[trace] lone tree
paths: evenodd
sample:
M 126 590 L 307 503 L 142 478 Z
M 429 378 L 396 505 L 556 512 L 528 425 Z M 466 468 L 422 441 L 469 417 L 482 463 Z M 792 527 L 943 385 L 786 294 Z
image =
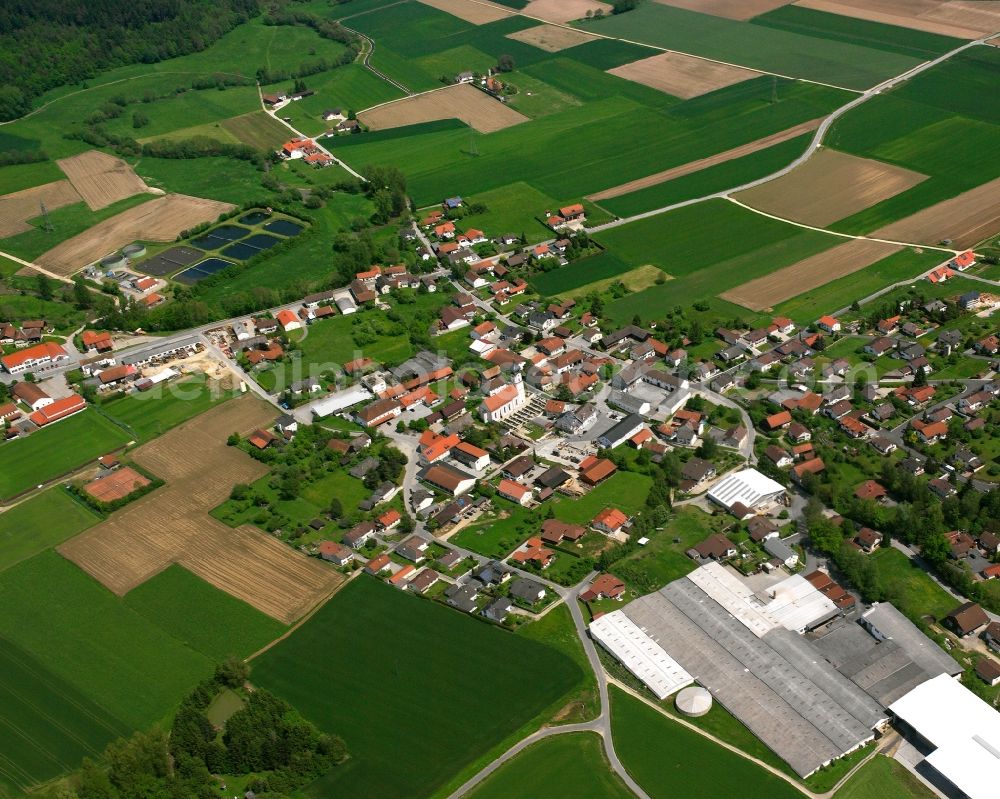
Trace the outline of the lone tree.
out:
M 497 71 L 502 73 L 511 72 L 515 69 L 515 65 L 514 58 L 508 54 L 501 54 L 498 58 L 497 67 Z

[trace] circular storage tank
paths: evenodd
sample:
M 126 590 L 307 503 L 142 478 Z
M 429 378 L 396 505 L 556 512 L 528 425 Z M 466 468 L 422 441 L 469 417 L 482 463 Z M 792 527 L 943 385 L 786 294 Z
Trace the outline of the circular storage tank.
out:
M 146 255 L 146 249 L 144 245 L 136 243 L 125 246 L 122 250 L 122 254 L 129 259 L 136 259 Z
M 105 270 L 112 270 L 126 266 L 127 262 L 126 257 L 120 253 L 114 253 L 114 254 L 107 256 L 100 261 L 101 268 Z
M 675 700 L 675 705 L 680 712 L 689 717 L 697 717 L 705 715 L 710 711 L 713 701 L 711 694 L 707 689 L 697 686 L 689 686 L 678 693 Z

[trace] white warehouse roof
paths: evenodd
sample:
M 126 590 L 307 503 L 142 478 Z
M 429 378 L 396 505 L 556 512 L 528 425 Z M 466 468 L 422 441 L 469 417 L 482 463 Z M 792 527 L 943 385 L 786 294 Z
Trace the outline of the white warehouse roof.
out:
M 619 609 L 602 616 L 591 623 L 589 629 L 592 637 L 620 661 L 635 676 L 642 681 L 660 700 L 693 682 L 693 678 L 649 636 Z
M 942 674 L 919 685 L 890 706 L 889 710 L 912 728 L 936 749 L 924 760 L 970 799 L 996 799 L 1000 777 L 1000 714 L 950 676 Z
M 764 503 L 773 501 L 785 491 L 783 486 L 755 469 L 746 469 L 730 475 L 717 483 L 708 493 L 709 499 L 728 509 L 738 502 L 752 509 Z

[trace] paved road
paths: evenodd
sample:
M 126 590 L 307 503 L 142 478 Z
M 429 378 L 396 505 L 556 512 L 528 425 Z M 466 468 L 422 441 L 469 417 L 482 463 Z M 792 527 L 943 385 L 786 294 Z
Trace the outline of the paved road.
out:
M 700 197 L 672 204 L 643 213 L 623 218 L 587 229 L 587 233 L 596 233 L 711 199 L 730 199 L 731 194 L 750 189 L 777 179 L 787 174 L 810 159 L 821 147 L 824 138 L 832 125 L 843 115 L 878 95 L 964 51 L 968 48 L 984 44 L 988 36 L 964 44 L 930 61 L 925 62 L 862 93 L 827 116 L 816 130 L 808 147 L 800 156 L 784 167 L 769 175 L 734 187 Z M 861 236 L 852 238 L 867 238 Z

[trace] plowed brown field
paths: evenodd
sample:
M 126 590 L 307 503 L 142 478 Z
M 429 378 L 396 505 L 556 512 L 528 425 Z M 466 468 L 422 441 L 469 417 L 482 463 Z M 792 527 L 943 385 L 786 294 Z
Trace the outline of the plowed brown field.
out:
M 611 5 L 595 0 L 532 0 L 519 12 L 523 15 L 557 23 L 563 23 L 584 18 L 587 11 L 595 11 L 599 9 L 605 14 L 610 13 L 612 9 Z
M 443 119 L 458 118 L 480 132 L 489 133 L 526 121 L 528 118 L 483 92 L 467 84 L 460 84 L 381 105 L 358 114 L 358 119 L 372 130 L 381 130 Z
M 683 99 L 689 99 L 740 82 L 758 77 L 761 73 L 751 70 L 708 61 L 680 53 L 666 52 L 608 70 L 610 74 L 634 81 Z
M 866 267 L 901 249 L 899 246 L 859 239 L 855 239 L 805 259 L 799 262 L 743 284 L 719 295 L 723 299 L 756 311 L 763 310 Z
M 422 3 L 476 25 L 490 23 L 507 17 L 515 13 L 513 10 L 485 3 L 474 2 L 470 0 L 418 0 Z
M 869 235 L 893 240 L 935 244 L 947 239 L 952 241 L 955 248 L 968 248 L 999 232 L 1000 228 L 1000 179 L 996 179 L 951 199 L 938 203 L 917 213 L 875 231 Z
M 843 219 L 910 188 L 924 180 L 926 176 L 897 166 L 824 148 L 817 152 L 806 162 L 780 178 L 734 195 L 736 199 L 752 207 L 777 216 L 805 224 L 822 227 Z
M 1000 30 L 1000 3 L 995 0 L 977 0 L 973 2 L 958 0 L 799 0 L 795 5 L 826 12 L 961 38 L 974 39 Z
M 91 209 L 98 210 L 133 195 L 149 191 L 149 187 L 138 177 L 130 166 L 120 159 L 95 150 L 57 161 L 60 168 Z
M 268 469 L 238 449 L 226 446 L 226 437 L 234 431 L 244 433 L 273 421 L 275 409 L 255 398 L 244 396 L 212 409 L 136 450 L 135 461 L 165 481 L 166 485 L 118 511 L 106 521 L 59 546 L 59 551 L 111 590 L 121 596 L 173 563 L 178 563 L 210 583 L 284 623 L 293 622 L 326 596 L 343 578 L 333 570 L 252 527 L 230 528 L 207 513 L 226 499 L 235 483 L 249 483 L 265 474 Z
M 82 198 L 68 180 L 59 180 L 47 184 L 0 196 L 0 238 L 8 237 L 32 229 L 27 220 L 41 216 L 41 202 L 50 211 L 74 203 L 80 202 Z
M 554 25 L 543 24 L 538 26 L 507 34 L 506 38 L 519 41 L 549 52 L 556 52 L 597 39 L 593 35 L 573 29 Z
M 36 263 L 57 274 L 70 275 L 107 254 L 137 240 L 171 242 L 183 231 L 203 222 L 213 221 L 234 207 L 228 203 L 176 194 L 172 194 L 149 201 L 102 221 L 88 230 L 63 242 L 35 259 Z

